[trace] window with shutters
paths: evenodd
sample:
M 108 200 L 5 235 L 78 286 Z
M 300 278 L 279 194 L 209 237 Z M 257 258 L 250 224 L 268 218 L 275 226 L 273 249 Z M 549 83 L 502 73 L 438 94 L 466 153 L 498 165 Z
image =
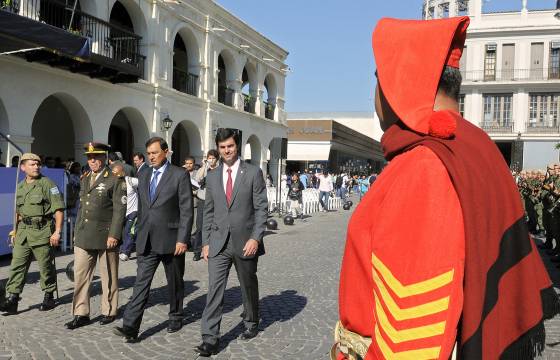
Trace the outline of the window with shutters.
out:
M 483 121 L 481 125 L 482 128 L 490 132 L 512 132 L 513 130 L 512 108 L 513 94 L 484 94 L 483 97 L 484 108 L 483 113 Z
M 465 103 L 465 94 L 460 94 L 459 97 L 459 102 L 458 100 L 459 106 L 459 111 L 462 117 L 464 117 Z
M 555 41 L 551 42 L 550 52 L 549 67 L 549 78 L 552 79 L 560 79 L 560 41 Z
M 484 67 L 484 81 L 494 81 L 496 78 L 496 66 L 497 44 L 487 44 L 486 47 Z
M 529 99 L 529 120 L 527 124 L 527 132 L 558 132 L 560 123 L 558 117 L 560 110 L 560 93 L 531 93 Z

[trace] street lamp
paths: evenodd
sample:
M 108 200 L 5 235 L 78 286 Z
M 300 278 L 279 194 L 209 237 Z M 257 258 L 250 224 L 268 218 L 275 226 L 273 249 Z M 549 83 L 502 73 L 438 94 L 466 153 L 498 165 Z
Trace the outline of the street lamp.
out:
M 172 121 L 167 113 L 164 118 L 161 120 L 161 124 L 162 130 L 168 131 L 172 126 L 173 124 L 173 119 Z
M 161 129 L 162 131 L 165 130 L 166 136 L 166 142 L 169 142 L 168 135 L 169 129 L 172 127 L 173 123 L 173 119 L 172 121 L 167 113 L 164 118 L 161 121 Z

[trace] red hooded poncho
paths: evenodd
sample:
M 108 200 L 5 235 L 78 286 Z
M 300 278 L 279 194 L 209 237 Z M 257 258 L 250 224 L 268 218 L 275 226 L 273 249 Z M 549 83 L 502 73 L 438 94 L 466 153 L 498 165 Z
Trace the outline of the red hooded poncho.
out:
M 527 359 L 535 357 L 544 347 L 544 320 L 558 313 L 558 300 L 538 253 L 529 236 L 519 195 L 508 168 L 496 147 L 486 134 L 453 111 L 432 111 L 441 74 L 445 66 L 458 67 L 469 20 L 464 17 L 443 20 L 421 21 L 381 20 L 373 35 L 373 45 L 377 63 L 379 84 L 388 103 L 401 121 L 387 130 L 382 140 L 385 156 L 390 163 L 357 208 L 350 222 L 340 281 L 340 319 L 347 329 L 372 338 L 366 359 L 448 359 L 457 340 L 459 359 Z

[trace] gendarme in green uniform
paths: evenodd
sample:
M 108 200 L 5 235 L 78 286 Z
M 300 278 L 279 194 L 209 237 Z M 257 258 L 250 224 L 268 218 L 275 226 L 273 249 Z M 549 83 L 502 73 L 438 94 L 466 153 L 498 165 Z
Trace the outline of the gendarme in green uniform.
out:
M 50 238 L 54 230 L 54 221 L 53 216 L 56 211 L 65 209 L 64 202 L 60 192 L 55 183 L 45 176 L 40 175 L 36 180 L 28 184 L 25 179 L 18 184 L 16 195 L 16 209 L 19 220 L 17 227 L 13 250 L 9 279 L 6 286 L 7 293 L 20 295 L 23 289 L 29 265 L 33 254 L 39 265 L 41 289 L 47 293 L 53 293 L 56 289 L 56 271 L 53 260 L 54 256 L 50 243 Z

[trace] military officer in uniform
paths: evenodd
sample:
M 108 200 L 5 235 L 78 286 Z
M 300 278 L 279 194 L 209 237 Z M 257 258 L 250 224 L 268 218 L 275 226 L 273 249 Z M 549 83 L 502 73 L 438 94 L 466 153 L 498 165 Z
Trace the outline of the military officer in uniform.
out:
M 40 156 L 30 153 L 22 154 L 20 168 L 26 174 L 26 178 L 17 185 L 16 200 L 17 223 L 15 227 L 15 232 L 10 233 L 13 249 L 12 259 L 9 279 L 6 286 L 7 298 L 0 310 L 8 314 L 13 314 L 17 313 L 18 302 L 25 283 L 27 273 L 33 254 L 39 265 L 41 288 L 45 293 L 43 302 L 40 307 L 40 311 L 52 310 L 56 305 L 53 294 L 56 289 L 56 273 L 53 248 L 58 246 L 61 237 L 64 203 L 59 190 L 52 181 L 40 174 L 41 164 Z
M 74 252 L 75 256 L 74 273 L 73 319 L 64 325 L 69 329 L 75 329 L 90 323 L 90 287 L 96 263 L 99 261 L 102 288 L 101 305 L 102 316 L 100 323 L 104 325 L 113 322 L 117 314 L 118 302 L 118 265 L 119 245 L 125 220 L 126 206 L 126 185 L 123 178 L 114 175 L 106 164 L 107 156 L 110 146 L 99 143 L 87 143 L 85 147 L 90 172 L 83 176 L 81 181 L 80 200 L 74 235 Z

